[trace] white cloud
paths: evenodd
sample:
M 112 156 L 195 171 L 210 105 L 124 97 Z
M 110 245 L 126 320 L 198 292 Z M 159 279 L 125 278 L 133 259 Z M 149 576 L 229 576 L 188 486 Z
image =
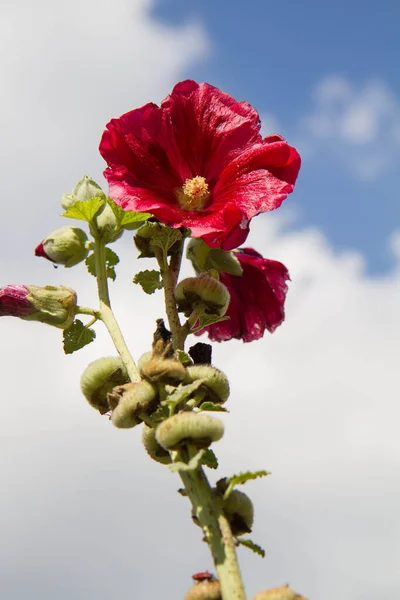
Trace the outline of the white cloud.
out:
M 316 86 L 313 93 L 313 109 L 300 123 L 300 131 L 308 154 L 325 151 L 342 161 L 354 176 L 362 180 L 373 180 L 394 168 L 400 160 L 400 101 L 385 82 L 371 79 L 360 86 L 343 77 L 334 75 L 323 78 Z
M 268 548 L 265 562 L 240 549 L 240 556 L 249 593 L 290 580 L 295 589 L 320 600 L 378 600 L 398 594 L 399 487 L 397 481 L 400 460 L 397 364 L 399 332 L 400 261 L 389 275 L 373 278 L 364 274 L 362 257 L 354 252 L 336 254 L 318 230 L 282 232 L 278 215 L 268 215 L 255 220 L 250 240 L 260 252 L 287 263 L 293 280 L 288 298 L 287 321 L 275 334 L 249 346 L 234 342 L 214 346 L 214 362 L 228 373 L 232 382 L 231 413 L 225 417 L 227 434 L 215 449 L 220 457 L 221 475 L 249 468 L 268 468 L 274 473 L 269 479 L 248 484 L 257 509 L 253 539 Z M 0 497 L 0 595 L 10 600 L 40 599 L 118 600 L 129 596 L 151 600 L 168 590 L 168 598 L 183 598 L 193 572 L 212 567 L 199 530 L 191 525 L 188 501 L 175 493 L 180 483 L 167 469 L 148 460 L 140 444 L 140 431 L 119 432 L 87 405 L 79 391 L 79 376 L 88 361 L 115 352 L 100 326 L 96 342 L 73 356 L 63 356 L 60 331 L 4 317 L 1 321 L 2 402 L 0 472 L 3 493 Z M 95 305 L 94 281 L 88 278 L 83 267 L 53 270 L 49 263 L 32 257 L 32 248 L 48 231 L 58 226 L 59 197 L 86 171 L 96 176 L 102 166 L 95 149 L 105 121 L 150 99 L 160 101 L 183 70 L 207 50 L 206 36 L 197 22 L 173 29 L 149 19 L 147 2 L 87 2 L 59 4 L 2 3 L 3 96 L 0 113 L 4 132 L 2 151 L 3 220 L 1 282 L 62 283 L 77 288 L 81 305 Z M 160 293 L 145 298 L 130 282 L 136 268 L 129 235 L 116 246 L 123 258 L 112 292 L 116 312 L 135 356 L 149 348 L 155 318 L 162 314 Z M 400 259 L 398 233 L 391 239 L 393 253 Z

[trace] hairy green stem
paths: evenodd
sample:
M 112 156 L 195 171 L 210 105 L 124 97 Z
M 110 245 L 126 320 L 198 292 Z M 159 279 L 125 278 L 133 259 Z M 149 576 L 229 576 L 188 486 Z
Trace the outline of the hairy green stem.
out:
M 209 545 L 221 587 L 223 600 L 246 600 L 245 592 L 236 555 L 235 543 L 229 523 L 223 513 L 221 499 L 214 495 L 202 468 L 200 468 L 193 472 L 181 471 L 180 475 L 194 512 L 205 534 L 205 538 Z
M 178 349 L 183 350 L 185 339 L 187 335 L 186 330 L 182 327 L 176 305 L 174 293 L 178 278 L 181 264 L 183 249 L 183 241 L 181 241 L 179 249 L 171 256 L 169 265 L 165 253 L 156 251 L 156 257 L 158 261 L 163 282 L 166 311 L 170 330 L 171 330 L 174 350 Z
M 100 306 L 99 319 L 103 321 L 126 368 L 129 376 L 132 382 L 140 381 L 140 375 L 136 365 L 130 353 L 118 324 L 111 308 L 106 270 L 105 245 L 100 239 L 95 239 L 94 252 L 96 276 Z
M 196 516 L 205 534 L 205 538 L 209 545 L 221 587 L 223 600 L 246 600 L 245 593 L 236 554 L 235 541 L 228 522 L 222 510 L 222 500 L 214 494 L 208 481 L 203 469 L 200 467 L 193 471 L 180 471 L 179 473 Z M 184 350 L 184 344 L 190 328 L 181 325 L 174 295 L 175 288 L 179 275 L 183 249 L 183 240 L 178 252 L 173 254 L 168 265 L 167 259 L 164 253 L 155 253 L 159 264 L 164 287 L 165 306 L 173 343 L 174 349 Z M 175 462 L 180 462 L 182 458 L 179 452 L 173 458 Z M 196 314 L 193 318 L 197 318 Z

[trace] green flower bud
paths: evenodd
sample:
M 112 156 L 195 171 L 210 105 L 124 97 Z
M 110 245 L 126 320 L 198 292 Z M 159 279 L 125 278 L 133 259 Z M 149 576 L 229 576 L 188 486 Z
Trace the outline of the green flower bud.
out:
M 156 439 L 166 450 L 176 450 L 185 445 L 190 444 L 200 448 L 207 448 L 214 442 L 222 438 L 224 431 L 224 426 L 221 421 L 213 417 L 192 412 L 181 412 L 163 421 L 156 429 Z
M 86 233 L 78 227 L 67 226 L 57 229 L 50 234 L 35 248 L 35 255 L 44 257 L 56 264 L 64 265 L 66 267 L 71 267 L 83 261 L 88 256 L 88 246 L 87 248 L 88 239 Z
M 222 595 L 221 588 L 220 584 L 218 580 L 213 579 L 209 580 L 200 581 L 193 586 L 187 593 L 184 600 L 222 600 Z
M 123 233 L 123 229 L 118 229 L 118 223 L 113 211 L 110 206 L 106 203 L 103 209 L 100 213 L 96 218 L 97 227 L 101 235 L 102 240 L 106 243 L 110 243 L 115 241 L 121 237 Z
M 178 307 L 178 311 L 183 312 L 189 317 L 193 310 L 200 305 L 204 306 L 205 312 L 209 314 L 220 316 L 224 315 L 228 307 L 230 299 L 230 295 L 227 288 L 218 280 L 206 273 L 202 273 L 197 277 L 186 278 L 179 283 L 175 290 L 175 297 Z
M 61 201 L 62 207 L 66 210 L 72 206 L 78 201 L 84 201 L 89 200 L 96 197 L 106 200 L 106 195 L 98 184 L 92 179 L 86 175 L 74 186 L 73 192 L 68 194 L 64 194 Z
M 129 382 L 129 377 L 125 367 L 120 357 L 104 357 L 90 363 L 83 373 L 80 381 L 82 393 L 88 401 L 91 406 L 98 410 L 100 414 L 104 414 L 110 410 L 107 395 L 117 386 Z
M 205 379 L 205 381 L 200 388 L 202 390 L 206 390 L 206 394 L 202 400 L 202 402 L 208 401 L 217 404 L 223 404 L 229 398 L 230 389 L 228 380 L 224 373 L 210 365 L 194 365 L 187 367 L 187 376 L 185 382 L 191 383 L 199 379 Z
M 304 596 L 297 594 L 290 589 L 288 585 L 280 587 L 267 590 L 260 592 L 254 596 L 252 600 L 307 600 Z
M 251 532 L 254 520 L 254 510 L 252 502 L 248 496 L 244 493 L 234 489 L 231 492 L 227 499 L 223 501 L 223 510 L 230 524 L 232 532 L 236 537 Z
M 72 193 L 78 201 L 85 201 L 97 197 L 101 198 L 106 199 L 106 196 L 101 187 L 92 179 L 89 176 L 85 175 L 75 186 Z
M 169 452 L 164 449 L 157 441 L 155 434 L 155 429 L 144 425 L 142 432 L 142 442 L 148 455 L 157 462 L 164 464 L 171 464 L 171 458 Z
M 114 425 L 119 428 L 130 428 L 134 427 L 142 422 L 141 414 L 145 413 L 149 415 L 155 410 L 158 400 L 156 389 L 147 381 L 141 381 L 118 386 L 108 394 L 108 401 L 112 411 L 111 420 Z
M 42 322 L 62 329 L 66 329 L 72 324 L 75 314 L 75 309 L 77 305 L 77 296 L 75 291 L 65 286 L 57 286 L 59 287 L 50 286 L 40 287 L 32 285 L 26 287 L 29 292 L 25 299 L 29 302 L 32 309 L 32 314 L 28 314 L 22 317 L 26 320 L 30 320 Z
M 229 251 L 225 251 L 219 248 L 211 248 L 200 239 L 193 238 L 189 243 L 187 249 L 187 257 L 192 263 L 197 273 L 199 273 L 213 269 L 215 269 L 219 272 L 227 273 L 231 275 L 238 276 L 242 275 L 243 271 L 239 261 L 233 252 Z

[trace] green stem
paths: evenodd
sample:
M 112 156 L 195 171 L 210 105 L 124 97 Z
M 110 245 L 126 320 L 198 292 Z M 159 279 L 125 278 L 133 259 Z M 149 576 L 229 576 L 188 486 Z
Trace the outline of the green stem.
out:
M 222 500 L 214 494 L 203 470 L 201 467 L 193 471 L 180 471 L 180 476 L 195 513 L 204 532 L 211 551 L 217 573 L 221 586 L 223 600 L 246 600 L 245 593 L 236 554 L 235 541 L 228 522 L 222 510 Z M 156 252 L 164 286 L 165 305 L 174 348 L 183 350 L 185 341 L 189 331 L 187 327 L 181 325 L 174 295 L 175 288 L 179 275 L 183 249 L 183 240 L 178 252 L 173 254 L 168 265 L 167 259 L 164 253 Z M 183 459 L 179 452 L 173 458 L 175 463 Z
M 132 382 L 140 381 L 140 375 L 136 365 L 130 353 L 118 324 L 111 308 L 106 270 L 105 245 L 101 240 L 95 238 L 94 251 L 95 265 L 98 293 L 100 304 L 99 319 L 103 321 L 126 368 L 129 376 Z
M 186 336 L 186 330 L 182 327 L 176 305 L 174 293 L 178 278 L 181 264 L 183 249 L 183 241 L 181 241 L 179 249 L 172 255 L 168 264 L 165 253 L 156 251 L 156 256 L 160 268 L 164 289 L 165 306 L 170 330 L 171 330 L 174 350 L 178 349 L 183 350 Z
M 186 491 L 193 507 L 194 512 L 204 532 L 211 551 L 221 588 L 223 600 L 246 600 L 245 592 L 236 555 L 235 543 L 229 523 L 223 513 L 221 499 L 214 495 L 202 468 L 192 472 L 181 471 L 180 475 Z

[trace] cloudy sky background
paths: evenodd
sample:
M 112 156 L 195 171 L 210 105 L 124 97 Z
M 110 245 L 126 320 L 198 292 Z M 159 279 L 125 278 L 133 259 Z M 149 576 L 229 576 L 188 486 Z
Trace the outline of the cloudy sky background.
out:
M 82 267 L 54 270 L 50 264 L 33 256 L 32 249 L 50 231 L 65 224 L 58 199 L 86 172 L 101 181 L 102 161 L 96 150 L 104 124 L 111 118 L 151 100 L 159 103 L 177 80 L 187 77 L 206 80 L 255 105 L 263 117 L 265 133 L 279 132 L 298 147 L 305 161 L 296 191 L 279 211 L 255 219 L 248 242 L 262 253 L 287 264 L 292 277 L 285 324 L 272 336 L 246 346 L 238 342 L 214 346 L 214 362 L 231 377 L 232 394 L 224 439 L 215 447 L 223 475 L 250 468 L 272 470 L 272 477 L 246 485 L 257 510 L 252 538 L 267 549 L 264 561 L 242 548 L 239 553 L 249 598 L 261 589 L 289 582 L 293 588 L 315 600 L 379 600 L 400 595 L 399 387 L 398 383 L 400 274 L 399 178 L 400 142 L 400 78 L 394 45 L 400 7 L 389 0 L 369 9 L 358 0 L 322 5 L 313 1 L 280 6 L 267 2 L 241 2 L 117 0 L 45 1 L 3 1 L 0 6 L 0 106 L 3 231 L 1 236 L 0 283 L 66 284 L 77 289 L 81 305 L 96 305 L 95 284 Z M 79 394 L 79 377 L 86 363 L 114 351 L 100 325 L 96 342 L 70 357 L 63 354 L 59 330 L 7 318 L 1 320 L 2 417 L 0 421 L 0 597 L 9 600 L 99 600 L 183 598 L 193 572 L 213 568 L 199 531 L 190 523 L 188 502 L 176 493 L 180 481 L 166 469 L 148 459 L 141 446 L 139 429 L 121 433 L 94 412 Z M 140 266 L 128 234 L 116 247 L 123 260 L 111 292 L 115 309 L 135 357 L 149 349 L 155 318 L 162 314 L 161 293 L 145 298 L 129 281 Z

